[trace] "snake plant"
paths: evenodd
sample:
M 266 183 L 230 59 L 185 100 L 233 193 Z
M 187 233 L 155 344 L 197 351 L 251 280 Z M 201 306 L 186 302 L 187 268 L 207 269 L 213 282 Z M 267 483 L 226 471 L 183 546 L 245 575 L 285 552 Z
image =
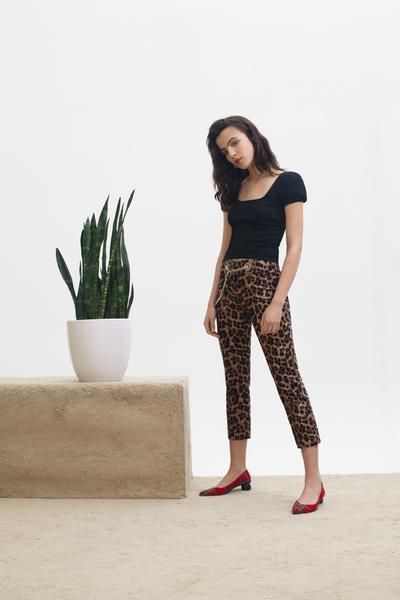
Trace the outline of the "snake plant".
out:
M 106 268 L 106 249 L 109 218 L 107 221 L 109 195 L 103 207 L 97 225 L 94 213 L 90 222 L 88 217 L 84 224 L 80 240 L 82 260 L 79 265 L 80 281 L 77 295 L 75 292 L 71 276 L 61 252 L 56 247 L 56 259 L 59 270 L 72 296 L 75 306 L 76 319 L 128 318 L 134 295 L 132 284 L 130 289 L 130 268 L 124 238 L 124 221 L 135 191 L 133 190 L 128 200 L 125 214 L 123 214 L 124 204 L 120 213 L 121 197 L 119 199 L 114 219 L 110 247 L 110 257 Z M 102 246 L 101 278 L 99 276 L 99 267 L 101 247 Z

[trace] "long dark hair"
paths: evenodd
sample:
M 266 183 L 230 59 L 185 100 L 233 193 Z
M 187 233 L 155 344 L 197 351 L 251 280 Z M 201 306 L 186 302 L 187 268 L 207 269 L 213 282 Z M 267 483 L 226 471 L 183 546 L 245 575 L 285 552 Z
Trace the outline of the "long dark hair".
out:
M 240 189 L 241 182 L 248 175 L 245 170 L 234 167 L 223 155 L 217 145 L 215 139 L 223 129 L 229 126 L 233 126 L 245 133 L 252 143 L 254 148 L 254 162 L 256 167 L 262 171 L 269 172 L 273 177 L 272 169 L 282 170 L 274 154 L 266 137 L 262 135 L 255 125 L 248 119 L 242 116 L 234 115 L 214 121 L 210 127 L 207 138 L 207 145 L 212 159 L 213 167 L 213 171 L 212 176 L 215 190 L 217 190 L 214 197 L 221 205 L 221 210 L 227 210 L 238 201 L 237 197 Z

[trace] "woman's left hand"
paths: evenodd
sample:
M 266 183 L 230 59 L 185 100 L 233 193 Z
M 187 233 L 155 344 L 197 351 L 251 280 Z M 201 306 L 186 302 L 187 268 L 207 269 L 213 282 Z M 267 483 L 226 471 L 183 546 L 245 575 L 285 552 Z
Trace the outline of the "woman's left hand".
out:
M 264 312 L 262 316 L 261 323 L 261 335 L 266 335 L 273 334 L 277 333 L 279 329 L 282 316 L 283 307 L 279 304 L 271 302 Z

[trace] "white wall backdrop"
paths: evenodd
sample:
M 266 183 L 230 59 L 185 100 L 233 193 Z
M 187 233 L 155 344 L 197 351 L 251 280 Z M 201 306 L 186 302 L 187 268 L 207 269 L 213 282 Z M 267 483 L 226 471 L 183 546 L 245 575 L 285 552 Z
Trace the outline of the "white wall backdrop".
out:
M 211 163 L 205 143 L 209 125 L 217 118 L 239 113 L 251 119 L 267 137 L 282 167 L 302 173 L 309 196 L 304 208 L 304 241 L 300 266 L 289 293 L 297 358 L 320 429 L 320 473 L 399 472 L 399 226 L 399 46 L 397 42 L 400 8 L 396 2 L 296 2 L 236 1 L 210 2 L 164 1 L 145 3 L 122 1 L 1 1 L 0 32 L 2 78 L 0 147 L 2 208 L 1 263 L 1 376 L 73 376 L 67 345 L 66 321 L 75 318 L 73 302 L 56 266 L 55 247 L 59 247 L 78 285 L 81 229 L 86 217 L 98 216 L 108 193 L 113 216 L 120 195 L 125 204 L 132 189 L 136 191 L 124 225 L 135 293 L 132 309 L 133 345 L 127 376 L 188 375 L 190 379 L 190 413 L 194 475 L 222 475 L 228 467 L 229 449 L 226 429 L 224 372 L 217 339 L 204 333 L 203 322 L 222 236 L 222 213 L 212 194 Z M 252 474 L 303 474 L 303 462 L 254 331 L 252 343 L 252 437 L 248 442 L 248 467 Z M 280 265 L 285 257 L 285 237 L 280 248 Z

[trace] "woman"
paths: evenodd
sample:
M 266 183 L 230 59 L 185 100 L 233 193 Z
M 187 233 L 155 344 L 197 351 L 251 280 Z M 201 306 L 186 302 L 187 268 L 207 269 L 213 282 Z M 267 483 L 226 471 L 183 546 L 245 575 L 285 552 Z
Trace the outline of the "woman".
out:
M 254 327 L 291 427 L 297 447 L 301 448 L 305 469 L 305 484 L 301 495 L 292 506 L 292 514 L 299 514 L 315 511 L 323 500 L 325 493 L 318 466 L 318 445 L 321 441 L 308 395 L 299 372 L 293 341 L 288 291 L 294 279 L 301 257 L 303 224 L 303 202 L 307 200 L 304 182 L 298 173 L 281 169 L 268 141 L 251 121 L 241 116 L 231 116 L 214 122 L 210 127 L 207 143 L 213 162 L 213 178 L 217 191 L 215 195 L 223 212 L 223 238 L 204 324 L 207 333 L 218 338 L 225 371 L 227 424 L 231 458 L 229 470 L 216 486 L 199 492 L 203 496 L 226 494 L 239 485 L 245 490 L 250 490 L 251 477 L 246 467 L 246 454 L 247 440 L 250 436 L 250 350 L 251 326 Z M 281 272 L 279 265 L 279 245 L 286 229 L 287 252 Z M 217 319 L 218 332 L 214 331 Z

